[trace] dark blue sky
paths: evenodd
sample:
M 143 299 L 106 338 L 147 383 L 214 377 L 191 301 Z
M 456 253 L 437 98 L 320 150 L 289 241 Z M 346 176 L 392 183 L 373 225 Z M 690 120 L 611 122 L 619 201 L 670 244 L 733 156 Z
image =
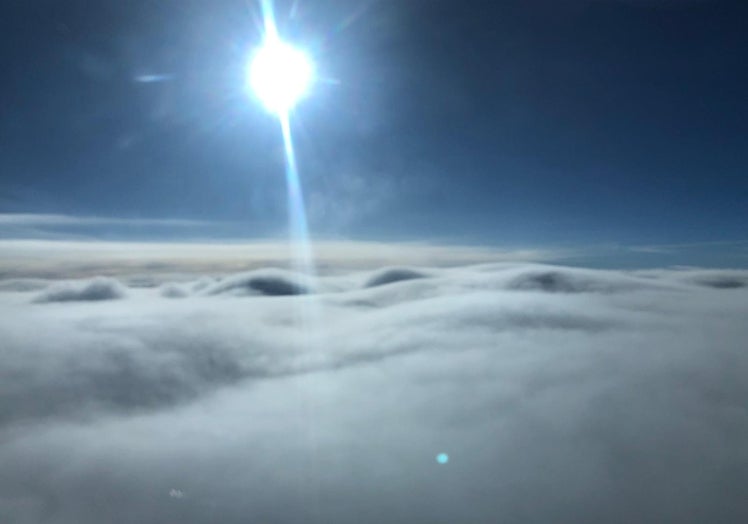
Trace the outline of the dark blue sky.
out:
M 424 239 L 514 245 L 622 243 L 658 244 L 743 240 L 748 229 L 748 2 L 670 0 L 336 1 L 278 2 L 279 29 L 314 54 L 321 80 L 294 114 L 294 128 L 313 235 L 390 239 Z M 38 1 L 6 2 L 0 22 L 0 212 L 217 220 L 240 223 L 231 230 L 250 237 L 280 233 L 286 226 L 283 168 L 278 124 L 244 90 L 245 65 L 252 47 L 260 41 L 257 7 L 248 1 Z M 159 82 L 137 82 L 142 75 L 163 75 Z

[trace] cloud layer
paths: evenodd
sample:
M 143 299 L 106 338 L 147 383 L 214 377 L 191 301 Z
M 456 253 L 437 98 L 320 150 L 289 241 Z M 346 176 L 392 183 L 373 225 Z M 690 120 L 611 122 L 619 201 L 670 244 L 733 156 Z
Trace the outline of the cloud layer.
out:
M 745 522 L 748 518 L 743 488 L 748 482 L 748 352 L 748 272 L 704 270 L 607 271 L 505 262 L 450 267 L 394 266 L 371 270 L 333 267 L 315 281 L 283 270 L 261 269 L 236 274 L 178 275 L 172 280 L 163 275 L 70 281 L 6 279 L 0 286 L 0 521 L 12 523 L 185 522 L 363 522 Z M 441 452 L 450 455 L 447 464 L 435 460 Z

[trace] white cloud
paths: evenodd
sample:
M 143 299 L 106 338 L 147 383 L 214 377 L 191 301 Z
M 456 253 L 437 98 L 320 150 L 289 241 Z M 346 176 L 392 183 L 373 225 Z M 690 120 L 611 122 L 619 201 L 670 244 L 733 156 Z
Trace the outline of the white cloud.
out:
M 143 74 L 137 75 L 132 79 L 136 82 L 141 83 L 152 83 L 163 82 L 172 80 L 172 75 L 164 74 Z
M 259 295 L 276 296 L 299 295 L 314 292 L 314 286 L 310 279 L 289 271 L 271 268 L 242 273 L 224 278 L 207 288 L 204 292 L 210 295 Z
M 115 233 L 145 236 L 154 235 L 155 232 L 167 230 L 190 234 L 203 234 L 207 231 L 219 231 L 228 227 L 232 223 L 179 219 L 124 218 L 91 216 L 81 216 L 57 214 L 9 213 L 0 213 L 0 239 L 38 239 L 63 241 L 80 240 L 90 240 L 102 235 Z
M 102 277 L 98 277 L 89 281 L 79 282 L 62 282 L 51 285 L 37 295 L 34 301 L 39 303 L 52 302 L 89 301 L 95 301 L 119 299 L 126 296 L 126 291 L 124 286 L 114 279 Z
M 35 303 L 39 287 L 12 285 L 0 293 L 0 517 L 3 522 L 320 522 L 744 522 L 748 517 L 743 490 L 748 480 L 748 417 L 746 410 L 748 363 L 748 288 L 721 284 L 748 280 L 746 271 L 665 270 L 633 272 L 601 271 L 509 262 L 449 267 L 401 266 L 372 271 L 350 262 L 329 269 L 311 288 L 318 293 L 298 296 L 268 296 L 252 286 L 261 278 L 288 284 L 299 276 L 262 270 L 222 277 L 181 274 L 175 283 L 154 276 L 160 287 L 129 287 L 122 301 Z M 439 453 L 449 454 L 448 464 L 436 463 Z M 117 287 L 130 281 L 125 270 Z
M 222 244 L 204 243 L 112 242 L 88 241 L 8 240 L 0 240 L 0 276 L 6 278 L 71 278 L 96 276 L 100 275 L 155 278 L 160 281 L 177 273 L 206 273 L 217 274 L 286 265 L 292 253 L 286 241 L 263 240 Z M 446 266 L 491 261 L 537 261 L 555 258 L 558 252 L 528 249 L 507 250 L 469 246 L 446 246 L 423 243 L 404 243 L 324 241 L 312 245 L 318 270 L 324 273 L 401 264 Z
M 145 227 L 152 226 L 185 227 L 204 225 L 209 224 L 209 222 L 193 220 L 177 219 L 121 218 L 51 214 L 0 213 L 0 227 L 15 226 L 88 226 L 111 225 Z

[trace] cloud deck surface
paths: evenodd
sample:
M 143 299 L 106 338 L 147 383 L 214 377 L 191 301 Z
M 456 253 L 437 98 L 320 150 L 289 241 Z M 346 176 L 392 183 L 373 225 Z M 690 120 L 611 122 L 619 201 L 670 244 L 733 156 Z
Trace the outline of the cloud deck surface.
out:
M 191 522 L 746 522 L 745 487 L 748 483 L 748 352 L 748 272 L 691 270 L 605 271 L 521 263 L 496 263 L 449 267 L 393 267 L 334 271 L 314 281 L 281 270 L 259 269 L 233 275 L 155 276 L 145 284 L 128 278 L 67 281 L 9 278 L 0 288 L 0 521 L 14 523 Z M 445 465 L 435 459 L 441 452 L 450 455 Z

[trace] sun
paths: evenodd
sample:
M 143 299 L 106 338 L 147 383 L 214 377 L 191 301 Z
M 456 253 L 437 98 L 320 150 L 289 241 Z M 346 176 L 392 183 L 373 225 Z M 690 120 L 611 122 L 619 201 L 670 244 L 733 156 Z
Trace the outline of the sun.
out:
M 277 38 L 268 38 L 252 57 L 249 65 L 247 79 L 248 85 L 268 110 L 278 115 L 287 114 L 307 92 L 312 82 L 314 75 L 314 67 L 312 62 L 305 52 Z

